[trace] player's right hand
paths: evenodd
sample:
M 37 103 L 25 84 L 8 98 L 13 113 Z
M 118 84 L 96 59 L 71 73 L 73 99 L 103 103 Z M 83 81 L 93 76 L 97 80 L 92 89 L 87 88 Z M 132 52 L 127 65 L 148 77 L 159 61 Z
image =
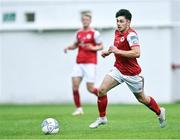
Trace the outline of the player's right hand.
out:
M 109 52 L 107 51 L 102 51 L 101 54 L 102 57 L 104 58 L 109 55 Z

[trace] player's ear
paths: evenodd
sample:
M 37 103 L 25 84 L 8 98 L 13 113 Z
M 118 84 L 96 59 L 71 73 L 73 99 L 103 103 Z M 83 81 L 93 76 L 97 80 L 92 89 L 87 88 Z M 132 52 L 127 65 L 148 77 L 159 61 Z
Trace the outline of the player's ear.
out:
M 130 26 L 131 21 L 127 19 L 127 24 Z

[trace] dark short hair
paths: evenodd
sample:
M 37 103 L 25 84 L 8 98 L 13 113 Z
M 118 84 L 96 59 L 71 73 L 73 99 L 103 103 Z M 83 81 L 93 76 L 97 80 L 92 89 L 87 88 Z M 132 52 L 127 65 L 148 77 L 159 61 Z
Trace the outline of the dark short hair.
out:
M 129 10 L 125 9 L 120 9 L 116 14 L 116 18 L 120 16 L 123 16 L 127 19 L 131 21 L 132 17 L 132 15 Z

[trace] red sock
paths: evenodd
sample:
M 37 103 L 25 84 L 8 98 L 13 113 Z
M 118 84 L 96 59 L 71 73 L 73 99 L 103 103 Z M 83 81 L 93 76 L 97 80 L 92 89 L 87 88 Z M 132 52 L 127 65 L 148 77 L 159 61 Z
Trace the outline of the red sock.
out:
M 98 94 L 98 89 L 96 88 L 94 88 L 92 92 L 93 93 L 97 96 Z
M 80 98 L 79 91 L 77 90 L 78 91 L 73 91 L 73 94 L 74 102 L 77 108 L 80 107 L 81 107 Z
M 159 105 L 157 104 L 155 100 L 151 97 L 150 96 L 150 101 L 148 105 L 146 105 L 146 106 L 158 115 L 160 115 L 160 111 L 161 113 Z
M 106 96 L 98 97 L 97 105 L 98 103 L 99 116 L 102 117 L 106 116 L 106 109 L 108 101 L 107 96 L 108 95 L 104 95 Z

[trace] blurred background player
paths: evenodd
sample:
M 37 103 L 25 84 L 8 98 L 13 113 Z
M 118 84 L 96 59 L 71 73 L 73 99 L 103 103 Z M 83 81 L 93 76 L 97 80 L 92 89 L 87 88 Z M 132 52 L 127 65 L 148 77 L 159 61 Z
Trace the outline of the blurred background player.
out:
M 79 49 L 78 50 L 78 55 L 77 53 L 76 63 L 73 68 L 72 75 L 72 86 L 74 102 L 76 107 L 76 110 L 71 114 L 74 115 L 79 115 L 83 114 L 83 109 L 81 105 L 79 90 L 79 87 L 81 82 L 84 77 L 86 81 L 87 90 L 97 96 L 97 94 L 98 90 L 94 87 L 96 70 L 97 58 L 97 51 L 102 50 L 103 48 L 102 39 L 101 41 L 100 33 L 94 29 L 90 27 L 92 17 L 90 11 L 85 11 L 81 13 L 82 29 L 79 29 L 76 33 L 74 43 L 64 49 L 65 54 L 69 50 Z
M 144 81 L 143 77 L 139 75 L 141 73 L 141 69 L 138 63 L 136 58 L 140 58 L 140 49 L 139 40 L 137 34 L 130 26 L 132 16 L 130 12 L 129 11 L 125 9 L 121 9 L 116 13 L 116 17 L 117 29 L 115 30 L 115 34 L 114 45 L 110 47 L 108 51 L 102 51 L 102 56 L 105 57 L 113 53 L 115 56 L 115 62 L 114 67 L 105 77 L 99 89 L 98 97 L 98 101 L 97 101 L 99 113 L 99 117 L 94 123 L 90 124 L 89 128 L 97 128 L 99 125 L 108 123 L 107 122 L 106 114 L 107 100 L 107 92 L 118 85 L 124 82 L 126 83 L 129 88 L 133 93 L 139 102 L 145 105 L 154 112 L 158 117 L 160 125 L 160 127 L 165 127 L 166 123 L 165 118 L 165 109 L 160 107 L 152 97 L 145 95 L 144 90 Z

